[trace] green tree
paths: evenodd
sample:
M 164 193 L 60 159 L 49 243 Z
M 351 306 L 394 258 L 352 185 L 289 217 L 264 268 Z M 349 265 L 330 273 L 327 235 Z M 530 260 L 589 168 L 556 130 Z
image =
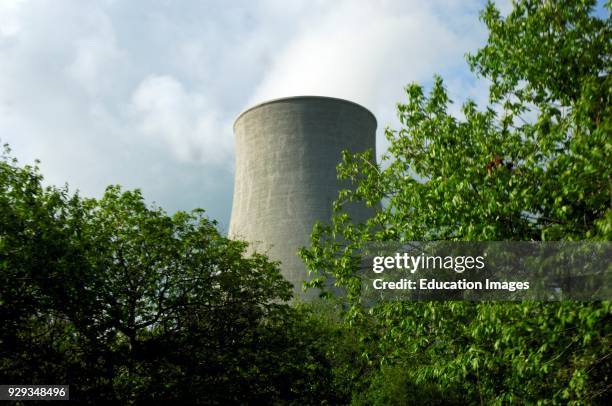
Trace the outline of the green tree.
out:
M 65 283 L 64 273 L 69 270 L 74 278 L 66 282 L 82 281 L 85 258 L 70 242 L 73 222 L 69 213 L 80 204 L 77 198 L 67 198 L 65 189 L 53 188 L 44 189 L 41 185 L 42 177 L 35 166 L 19 167 L 5 146 L 0 157 L 0 269 L 3 279 L 0 289 L 0 318 L 2 327 L 0 331 L 0 369 L 3 382 L 55 382 L 55 377 L 66 377 L 67 369 L 79 369 L 79 358 L 69 350 L 62 354 L 64 347 L 75 345 L 77 340 L 71 323 L 66 320 L 65 313 L 75 311 L 76 283 Z M 61 334 L 64 339 L 53 342 L 53 338 Z M 56 312 L 57 307 L 65 308 L 65 312 Z
M 225 239 L 201 210 L 169 216 L 160 208 L 147 206 L 139 191 L 123 191 L 117 186 L 109 187 L 101 199 L 85 199 L 68 193 L 67 188 L 44 187 L 37 166 L 21 166 L 5 151 L 0 160 L 0 270 L 4 279 L 0 289 L 0 379 L 3 383 L 70 384 L 71 399 L 86 402 L 113 401 L 127 403 L 170 401 L 211 404 L 258 403 L 312 403 L 321 399 L 338 403 L 324 345 L 326 327 L 317 323 L 308 311 L 290 307 L 291 285 L 281 277 L 277 264 L 258 254 L 246 255 L 247 243 Z
M 381 369 L 370 378 L 402 370 L 405 393 L 419 391 L 459 402 L 535 402 L 541 400 L 593 402 L 604 399 L 610 386 L 610 303 L 507 304 L 425 303 L 382 304 L 366 313 L 360 304 L 357 252 L 369 241 L 458 240 L 609 240 L 612 236 L 612 166 L 610 73 L 612 20 L 594 15 L 595 1 L 543 1 L 525 0 L 516 2 L 509 15 L 503 18 L 492 2 L 480 14 L 490 33 L 487 44 L 467 59 L 472 70 L 490 82 L 490 105 L 480 110 L 472 100 L 463 104 L 461 119 L 449 113 L 450 101 L 441 77 L 436 77 L 428 95 L 419 83 L 406 86 L 407 101 L 396 106 L 402 128 L 385 130 L 389 148 L 379 164 L 373 164 L 371 152 L 353 155 L 345 153 L 337 175 L 353 185 L 342 191 L 334 205 L 334 214 L 329 225 L 319 223 L 313 229 L 311 246 L 300 253 L 314 276 L 310 286 L 323 286 L 328 275 L 347 290 L 351 306 L 346 319 L 357 328 L 368 319 L 369 327 L 361 330 L 364 338 L 377 336 L 370 355 L 380 363 L 406 367 Z M 383 200 L 383 208 L 364 224 L 354 224 L 343 207 L 354 202 L 374 207 Z M 372 319 L 379 325 L 372 329 Z

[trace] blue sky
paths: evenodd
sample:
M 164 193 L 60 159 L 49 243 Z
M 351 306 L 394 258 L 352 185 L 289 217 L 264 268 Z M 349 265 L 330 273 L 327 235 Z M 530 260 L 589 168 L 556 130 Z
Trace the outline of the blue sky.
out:
M 59 185 L 66 183 L 86 196 L 99 197 L 108 184 L 120 184 L 127 188 L 141 188 L 146 198 L 170 211 L 203 208 L 227 230 L 231 208 L 234 163 L 232 125 L 236 115 L 252 104 L 272 98 L 308 94 L 345 98 L 362 104 L 375 114 L 379 122 L 378 151 L 384 151 L 383 127 L 396 125 L 394 109 L 397 102 L 404 99 L 402 88 L 411 81 L 429 84 L 435 72 L 443 76 L 453 98 L 458 104 L 469 97 L 482 104 L 487 98 L 486 83 L 473 79 L 463 57 L 483 44 L 487 33 L 477 17 L 484 1 L 364 1 L 348 0 L 326 1 L 237 1 L 229 2 L 124 0 L 86 1 L 76 0 L 0 0 L 0 141 L 10 143 L 14 155 L 24 164 L 38 158 L 48 183 Z M 502 10 L 507 10 L 510 3 L 501 1 Z

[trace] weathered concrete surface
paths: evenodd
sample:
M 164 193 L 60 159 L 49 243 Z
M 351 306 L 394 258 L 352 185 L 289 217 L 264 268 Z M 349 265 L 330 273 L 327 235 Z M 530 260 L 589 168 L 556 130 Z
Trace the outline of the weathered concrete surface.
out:
M 302 290 L 302 282 L 307 278 L 307 272 L 296 251 L 302 246 L 308 246 L 310 233 L 316 220 L 328 221 L 331 216 L 332 203 L 337 197 L 341 185 L 337 179 L 336 166 L 341 161 L 341 151 L 347 149 L 353 152 L 359 152 L 375 148 L 376 119 L 368 110 L 357 104 L 345 100 L 323 97 L 303 96 L 274 100 L 260 104 L 242 113 L 237 119 L 234 125 L 236 148 L 236 166 L 232 213 L 229 232 L 230 237 L 249 241 L 257 251 L 267 253 L 272 259 L 281 261 L 282 274 L 293 284 L 298 296 L 305 299 L 313 296 L 315 292 L 305 295 Z M 351 217 L 356 220 L 364 220 L 372 214 L 372 210 L 364 207 L 354 207 L 351 211 Z

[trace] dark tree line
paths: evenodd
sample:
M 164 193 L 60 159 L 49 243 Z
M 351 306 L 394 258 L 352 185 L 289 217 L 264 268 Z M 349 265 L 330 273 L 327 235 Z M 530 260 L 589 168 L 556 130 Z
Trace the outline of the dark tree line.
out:
M 121 191 L 119 187 L 109 187 L 102 199 L 84 199 L 61 188 L 41 186 L 42 177 L 36 167 L 18 165 L 5 151 L 0 164 L 0 318 L 0 382 L 7 384 L 70 384 L 71 398 L 86 402 L 114 401 L 139 403 L 171 400 L 192 403 L 310 403 L 315 399 L 334 399 L 330 371 L 318 325 L 305 312 L 287 305 L 291 285 L 280 276 L 277 265 L 261 255 L 246 256 L 246 243 L 224 238 L 201 211 L 168 215 L 162 209 L 145 205 L 139 191 Z

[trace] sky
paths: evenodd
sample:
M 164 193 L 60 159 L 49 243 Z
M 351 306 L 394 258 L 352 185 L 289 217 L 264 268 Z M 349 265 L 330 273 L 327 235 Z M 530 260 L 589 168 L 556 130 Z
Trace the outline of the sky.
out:
M 378 120 L 377 147 L 380 156 L 386 146 L 382 131 L 387 125 L 396 128 L 395 105 L 406 99 L 402 88 L 414 81 L 429 87 L 434 74 L 442 75 L 456 108 L 469 97 L 481 105 L 487 102 L 487 84 L 470 74 L 464 56 L 486 43 L 486 29 L 477 17 L 485 1 L 451 0 L 441 1 L 381 0 L 203 1 L 137 0 L 0 0 L 0 143 L 8 143 L 21 163 L 31 163 L 37 158 L 48 185 L 68 185 L 85 196 L 100 197 L 108 184 L 119 184 L 128 189 L 140 188 L 148 202 L 157 204 L 170 212 L 202 208 L 227 232 L 231 210 L 234 166 L 232 123 L 243 109 L 268 99 L 299 95 L 318 95 L 345 98 L 372 110 Z M 503 12 L 509 10 L 508 2 L 499 3 Z

